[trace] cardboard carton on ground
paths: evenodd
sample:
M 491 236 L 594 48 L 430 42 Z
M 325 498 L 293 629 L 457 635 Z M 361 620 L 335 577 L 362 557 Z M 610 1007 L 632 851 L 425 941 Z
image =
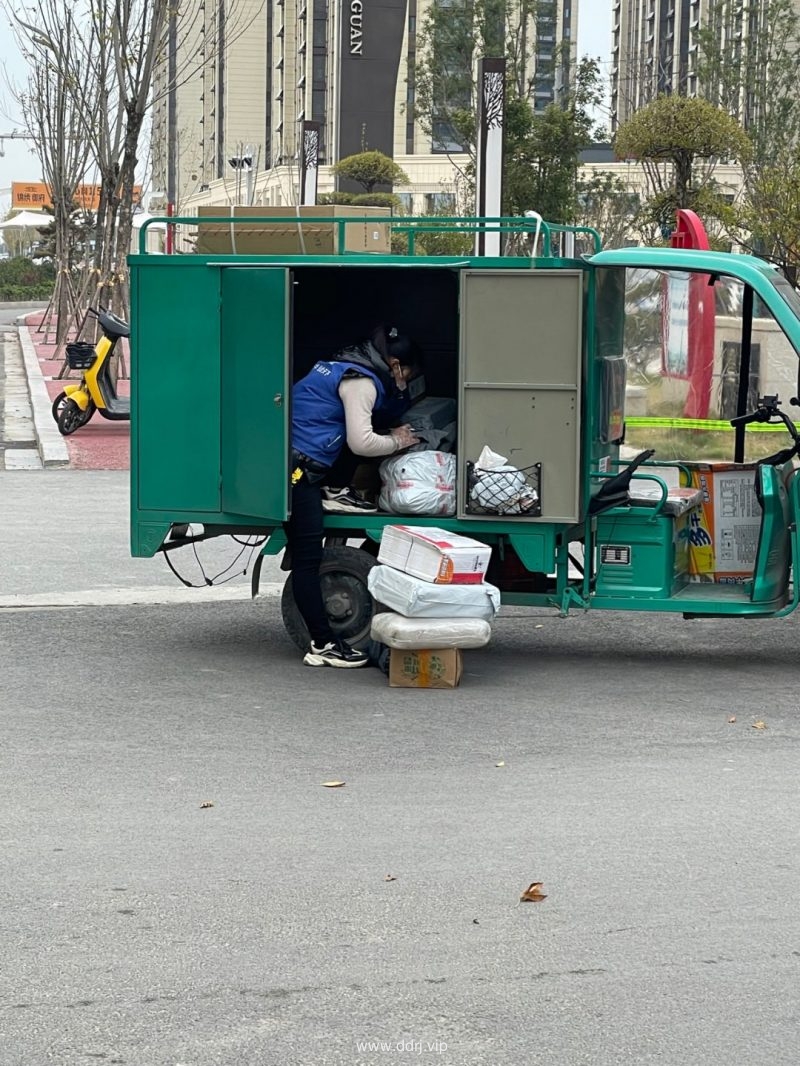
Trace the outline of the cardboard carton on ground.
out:
M 691 465 L 692 486 L 702 492 L 702 503 L 689 514 L 689 573 L 701 581 L 721 583 L 740 583 L 752 575 L 755 565 L 761 520 L 761 511 L 754 489 L 755 464 L 706 463 Z
M 459 685 L 462 674 L 462 658 L 460 649 L 420 650 L 407 650 L 391 649 L 390 657 L 389 686 L 396 687 L 438 689 L 452 689 Z
M 385 526 L 379 548 L 378 561 L 426 581 L 445 584 L 479 584 L 483 581 L 491 556 L 491 549 L 481 542 L 435 527 L 397 526 Z
M 305 207 L 281 207 L 207 206 L 199 207 L 196 252 L 203 254 L 276 255 L 329 255 L 338 253 L 338 228 L 337 224 L 314 221 L 323 218 L 370 218 L 368 223 L 349 223 L 345 228 L 345 252 L 389 254 L 391 247 L 391 211 L 385 208 L 317 205 Z M 203 217 L 229 216 L 232 223 L 202 223 Z M 267 217 L 280 220 L 276 222 L 248 222 L 244 220 L 254 217 Z

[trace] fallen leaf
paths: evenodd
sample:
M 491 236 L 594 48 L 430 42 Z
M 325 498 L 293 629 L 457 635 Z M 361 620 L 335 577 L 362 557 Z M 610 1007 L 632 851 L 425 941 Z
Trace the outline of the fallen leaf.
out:
M 532 882 L 529 886 L 520 896 L 520 902 L 540 902 L 548 897 L 541 890 L 543 886 L 543 882 Z
M 534 629 L 538 629 L 543 628 L 543 624 L 536 624 L 534 627 Z
M 478 919 L 476 918 L 475 917 L 472 921 L 472 923 L 477 925 L 480 924 Z
M 398 878 L 390 874 L 386 874 L 384 878 L 384 881 L 389 882 L 394 881 Z
M 323 787 L 330 788 L 336 788 L 343 787 L 346 783 L 343 781 L 334 780 L 332 781 L 328 781 L 323 783 Z
M 203 801 L 200 805 L 200 809 L 205 809 L 212 808 L 215 804 L 211 801 Z
M 758 720 L 752 724 L 752 728 L 760 730 L 765 730 L 767 727 L 766 723 L 762 720 Z
M 729 724 L 733 724 L 736 723 L 736 715 L 729 717 L 728 722 Z
M 495 764 L 496 767 L 503 767 L 505 766 L 505 762 L 504 761 L 500 761 Z

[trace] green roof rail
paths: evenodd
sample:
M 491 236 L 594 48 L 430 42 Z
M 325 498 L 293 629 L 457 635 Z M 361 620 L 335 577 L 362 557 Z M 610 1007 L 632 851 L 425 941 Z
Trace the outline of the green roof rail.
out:
M 599 233 L 590 227 L 566 226 L 544 222 L 539 216 L 503 216 L 482 218 L 459 216 L 378 216 L 349 217 L 329 217 L 297 218 L 297 225 L 335 225 L 337 254 L 346 255 L 346 226 L 379 222 L 389 224 L 393 231 L 408 234 L 408 256 L 416 255 L 416 235 L 430 232 L 437 233 L 457 232 L 470 233 L 498 231 L 502 234 L 534 234 L 534 244 L 531 255 L 535 255 L 538 236 L 541 232 L 544 258 L 552 258 L 551 232 L 566 232 L 590 235 L 595 245 L 594 252 L 600 252 L 601 240 Z M 267 215 L 236 218 L 230 215 L 210 216 L 154 216 L 145 220 L 139 230 L 139 254 L 147 255 L 146 236 L 149 226 L 163 222 L 168 226 L 197 226 L 209 223 L 235 226 L 237 222 L 245 224 L 259 223 L 287 225 L 287 216 L 278 217 Z

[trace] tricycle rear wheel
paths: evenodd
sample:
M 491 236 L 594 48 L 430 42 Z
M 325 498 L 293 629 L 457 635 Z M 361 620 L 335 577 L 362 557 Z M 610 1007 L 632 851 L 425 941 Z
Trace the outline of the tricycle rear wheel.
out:
M 375 558 L 361 549 L 350 547 L 325 548 L 320 571 L 323 598 L 334 635 L 357 648 L 369 642 L 373 614 L 384 608 L 374 602 L 367 586 L 368 573 L 376 563 Z M 291 573 L 285 582 L 281 603 L 282 617 L 287 633 L 300 650 L 307 652 L 311 636 L 295 603 Z

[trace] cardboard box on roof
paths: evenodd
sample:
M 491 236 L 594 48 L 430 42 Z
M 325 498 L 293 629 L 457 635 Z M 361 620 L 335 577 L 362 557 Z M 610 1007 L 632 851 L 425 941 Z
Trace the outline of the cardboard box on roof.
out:
M 338 253 L 338 226 L 334 223 L 313 221 L 319 219 L 369 218 L 370 222 L 352 222 L 344 227 L 346 252 L 388 254 L 391 250 L 391 211 L 384 208 L 332 205 L 317 205 L 305 207 L 225 207 L 204 206 L 198 208 L 197 254 L 273 255 L 329 255 Z M 202 223 L 203 217 L 229 216 L 232 223 Z M 280 220 L 275 222 L 249 222 L 245 220 L 255 217 L 267 217 Z
M 421 650 L 401 650 L 392 648 L 390 655 L 389 686 L 396 687 L 439 689 L 452 689 L 459 685 L 462 673 L 462 658 L 460 649 Z

